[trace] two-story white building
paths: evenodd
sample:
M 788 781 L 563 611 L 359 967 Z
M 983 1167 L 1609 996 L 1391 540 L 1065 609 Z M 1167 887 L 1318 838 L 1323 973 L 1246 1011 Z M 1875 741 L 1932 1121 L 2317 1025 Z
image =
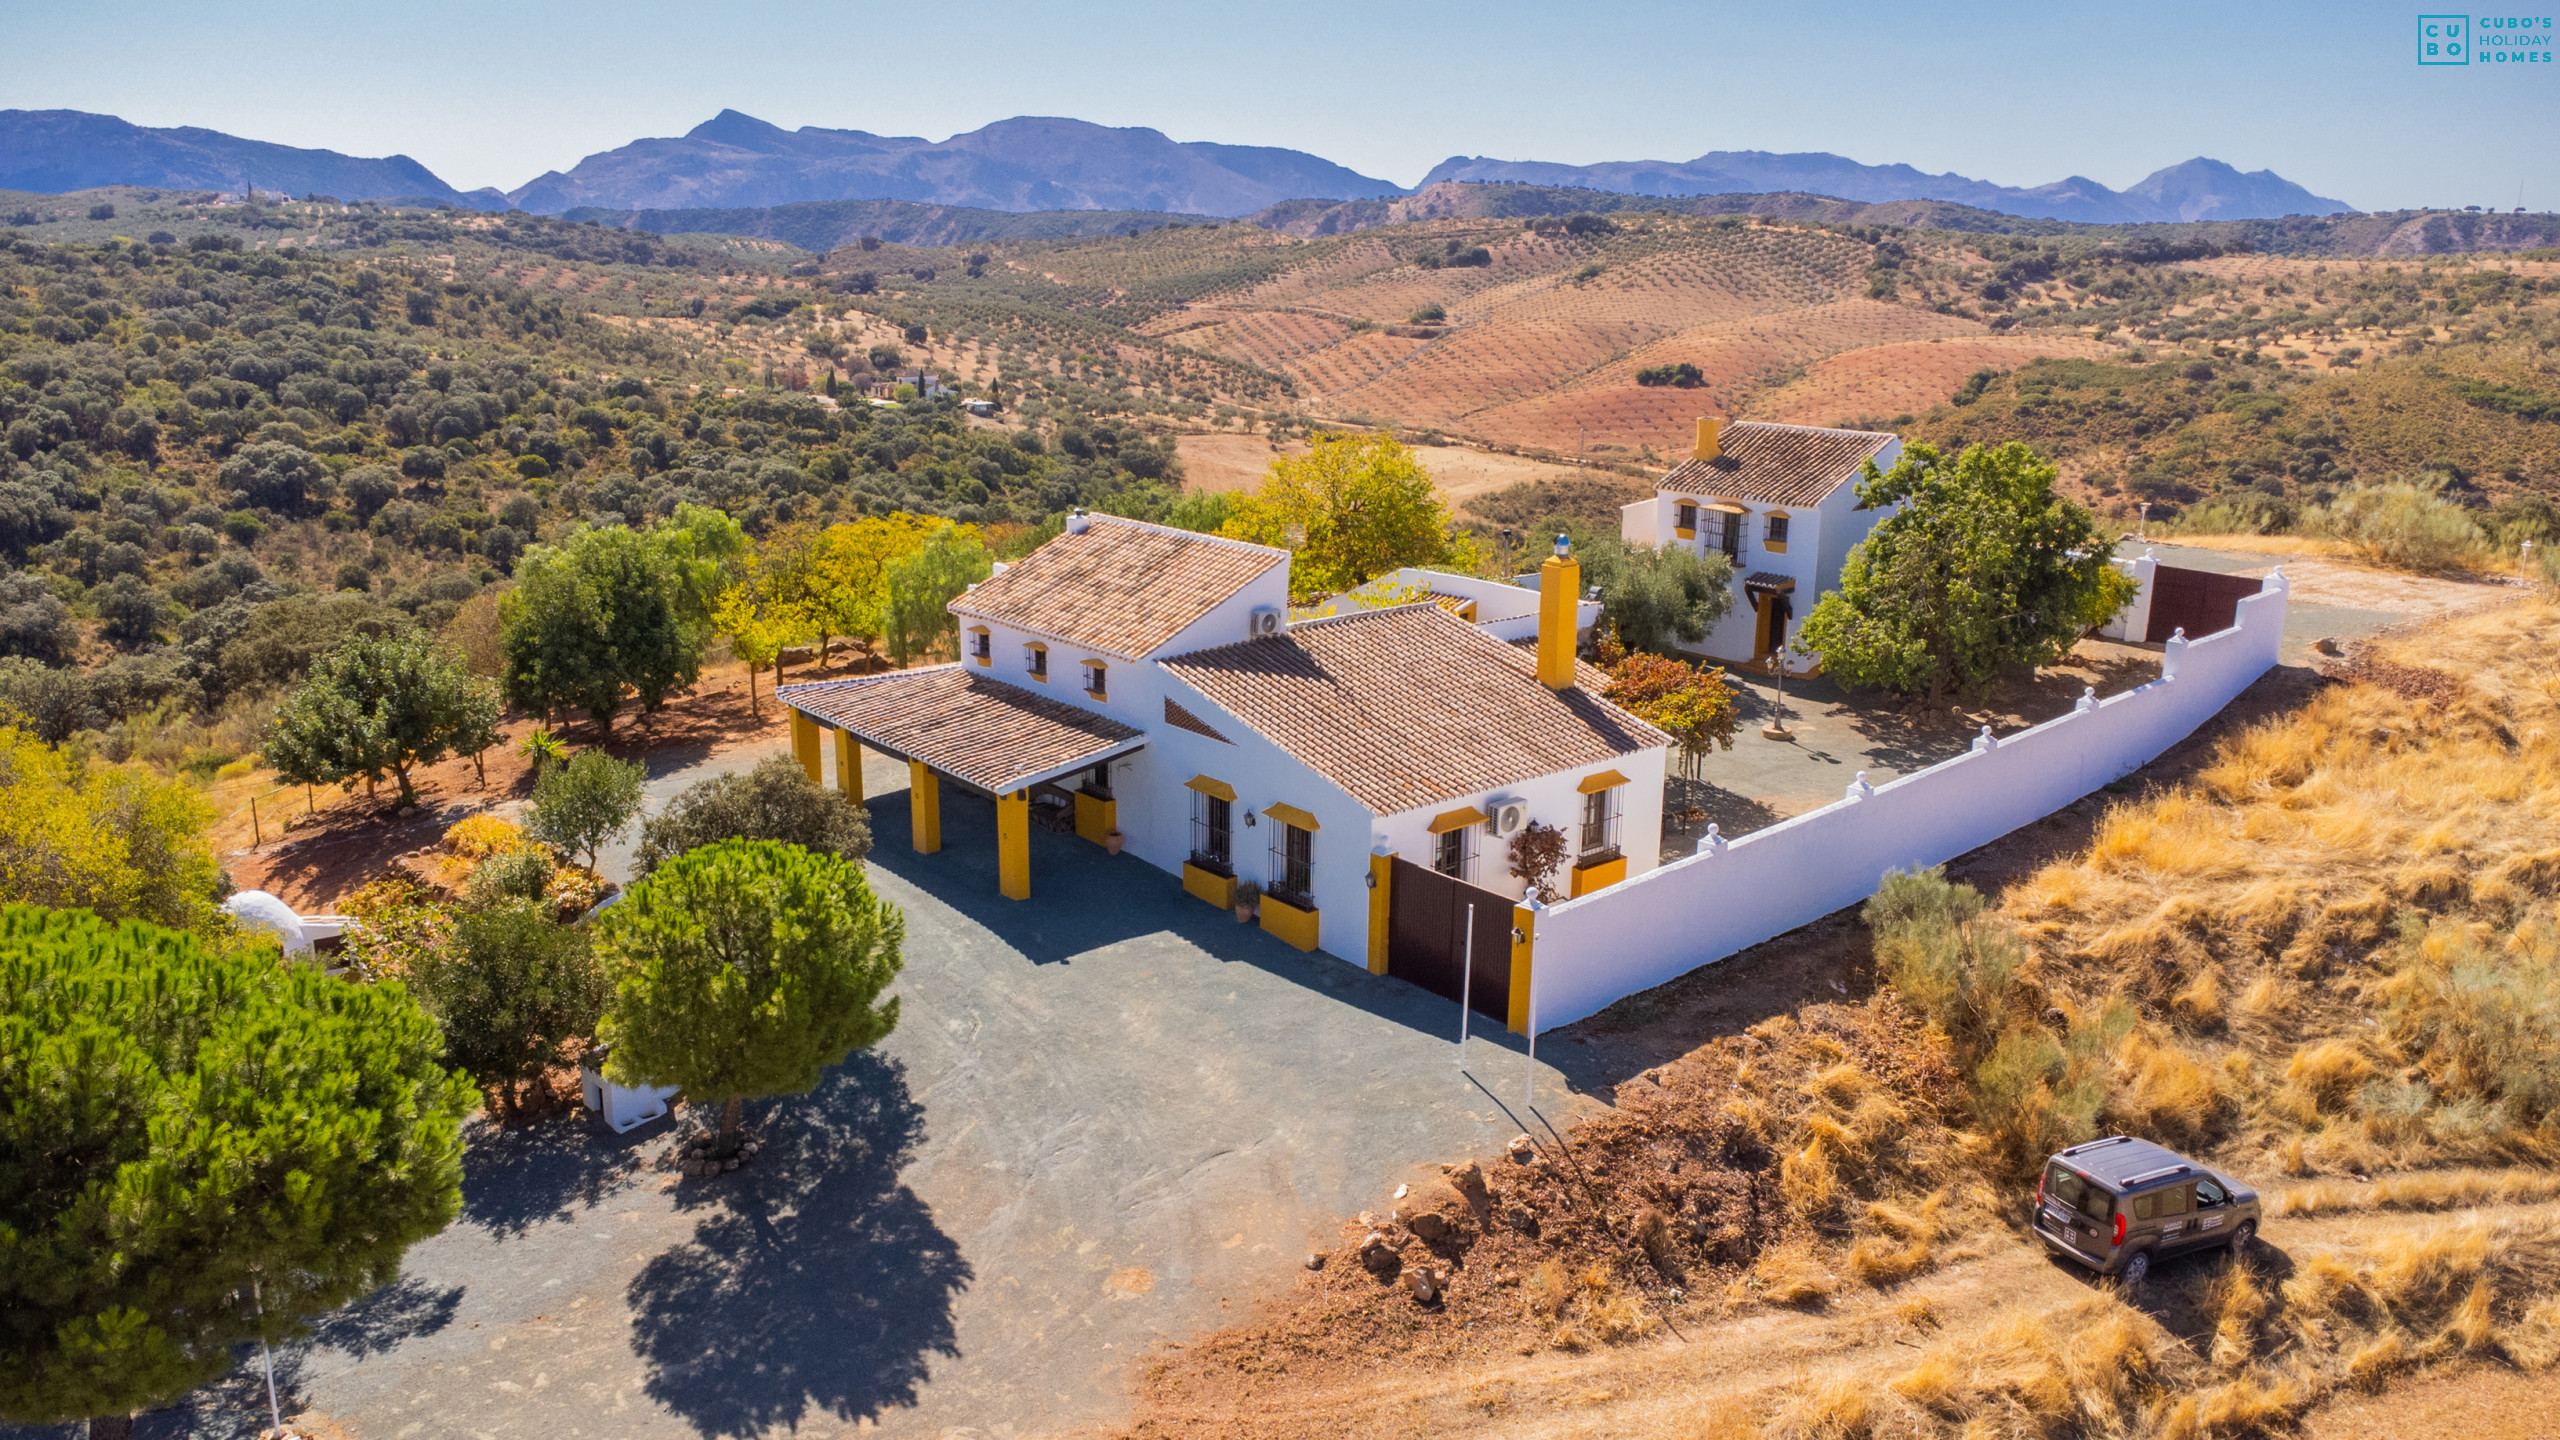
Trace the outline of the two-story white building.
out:
M 1659 479 L 1654 496 L 1623 507 L 1621 536 L 1632 545 L 1725 555 L 1732 566 L 1735 604 L 1699 643 L 1682 648 L 1727 664 L 1765 664 L 1824 590 L 1835 588 L 1847 554 L 1875 525 L 1884 512 L 1862 508 L 1855 487 L 1867 461 L 1889 470 L 1901 456 L 1901 441 L 1890 433 L 1700 418 L 1693 455 Z M 1812 668 L 1811 657 L 1789 656 L 1791 674 Z
M 1180 877 L 1191 894 L 1225 907 L 1244 878 L 1261 886 L 1261 927 L 1292 944 L 1406 976 L 1519 1026 L 1510 958 L 1525 882 L 1509 872 L 1508 846 L 1531 822 L 1563 831 L 1567 853 L 1550 883 L 1558 894 L 1582 894 L 1657 866 L 1667 737 L 1601 698 L 1602 676 L 1574 655 L 1595 608 L 1581 601 L 1578 563 L 1562 551 L 1541 570 L 1539 590 L 1421 571 L 1402 578 L 1426 598 L 1291 623 L 1288 551 L 1106 516 L 1075 516 L 1064 533 L 955 600 L 962 654 L 955 664 L 781 688 L 802 764 L 821 784 L 830 730 L 838 785 L 860 797 L 860 748 L 867 745 L 909 763 L 912 843 L 923 854 L 939 851 L 945 788 L 993 800 L 1001 893 L 1031 900 L 1030 830 L 1076 835 Z M 1452 957 L 1472 954 L 1474 970 L 1457 978 Z

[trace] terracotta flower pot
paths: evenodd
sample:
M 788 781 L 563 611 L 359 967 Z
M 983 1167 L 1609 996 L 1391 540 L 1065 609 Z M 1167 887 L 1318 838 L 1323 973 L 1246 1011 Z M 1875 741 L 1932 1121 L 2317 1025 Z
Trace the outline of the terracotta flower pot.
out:
M 1255 916 L 1256 912 L 1255 907 L 1244 905 L 1236 905 L 1233 910 L 1238 923 L 1249 923 Z
M 1107 832 L 1104 838 L 1104 844 L 1107 852 L 1113 855 L 1121 854 L 1124 843 L 1124 835 L 1115 829 Z

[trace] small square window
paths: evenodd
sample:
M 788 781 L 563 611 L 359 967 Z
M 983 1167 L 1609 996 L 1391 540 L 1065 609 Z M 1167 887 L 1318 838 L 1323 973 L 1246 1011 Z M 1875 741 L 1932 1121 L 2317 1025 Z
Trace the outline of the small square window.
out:
M 1767 525 L 1765 543 L 1771 548 L 1782 548 L 1787 544 L 1789 536 L 1789 516 L 1782 513 L 1773 513 L 1767 516 Z

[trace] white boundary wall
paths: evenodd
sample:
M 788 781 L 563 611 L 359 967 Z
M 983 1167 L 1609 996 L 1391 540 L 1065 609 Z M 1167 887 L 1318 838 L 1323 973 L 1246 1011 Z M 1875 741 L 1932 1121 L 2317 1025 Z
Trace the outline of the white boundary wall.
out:
M 1609 1004 L 1853 904 L 1873 894 L 1886 871 L 1939 865 L 2029 823 L 2139 768 L 2196 730 L 2279 660 L 2288 584 L 2279 569 L 2258 595 L 2240 600 L 2234 626 L 2194 642 L 2174 637 L 2165 648 L 2162 678 L 2101 701 L 2086 694 L 2072 713 L 2003 738 L 1978 740 L 1970 753 L 1872 788 L 1861 773 L 1844 800 L 1729 842 L 1703 840 L 1699 852 L 1591 895 L 1555 904 L 1539 913 L 1534 936 L 1532 1027 L 1541 1031 L 1589 1016 Z

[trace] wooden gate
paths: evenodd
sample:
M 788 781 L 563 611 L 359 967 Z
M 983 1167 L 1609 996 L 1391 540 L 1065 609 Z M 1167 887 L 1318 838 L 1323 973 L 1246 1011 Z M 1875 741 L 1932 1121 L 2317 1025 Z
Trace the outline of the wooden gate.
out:
M 1465 993 L 1471 1009 L 1500 1023 L 1508 1020 L 1513 900 L 1397 857 L 1391 865 L 1388 924 L 1388 972 L 1456 1003 L 1460 1000 L 1467 953 L 1468 906 L 1474 905 L 1473 977 Z
M 2146 642 L 2165 642 L 2175 630 L 2183 629 L 2188 639 L 2196 640 L 2234 625 L 2238 600 L 2261 592 L 2261 579 L 2157 565 L 2151 580 L 2152 591 Z

